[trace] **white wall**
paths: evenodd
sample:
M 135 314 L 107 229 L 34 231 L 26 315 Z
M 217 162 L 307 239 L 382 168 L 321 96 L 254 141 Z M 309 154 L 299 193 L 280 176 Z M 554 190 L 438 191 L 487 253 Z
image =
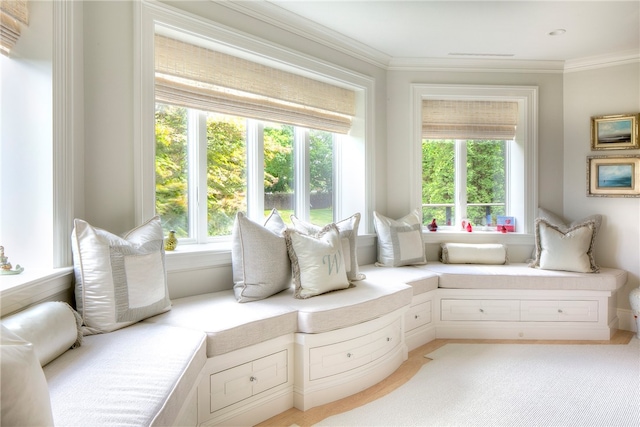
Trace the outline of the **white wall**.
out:
M 50 269 L 53 265 L 53 241 L 52 226 L 53 222 L 52 195 L 52 140 L 53 136 L 52 121 L 52 2 L 29 2 L 30 22 L 29 27 L 24 27 L 21 36 L 13 50 L 10 59 L 0 54 L 0 69 L 2 77 L 0 81 L 0 191 L 2 195 L 0 210 L 0 245 L 4 246 L 10 262 L 31 269 L 38 267 Z
M 595 249 L 595 260 L 599 265 L 620 268 L 629 271 L 628 286 L 618 295 L 618 308 L 629 309 L 628 294 L 631 289 L 639 286 L 640 270 L 640 198 L 603 198 L 586 196 L 586 163 L 588 155 L 605 155 L 640 154 L 640 150 L 604 150 L 590 151 L 590 118 L 594 116 L 636 112 L 640 112 L 640 63 L 569 73 L 564 75 L 564 160 L 563 165 L 564 181 L 564 216 L 573 221 L 597 213 L 604 215 L 604 220 L 601 232 L 598 236 Z

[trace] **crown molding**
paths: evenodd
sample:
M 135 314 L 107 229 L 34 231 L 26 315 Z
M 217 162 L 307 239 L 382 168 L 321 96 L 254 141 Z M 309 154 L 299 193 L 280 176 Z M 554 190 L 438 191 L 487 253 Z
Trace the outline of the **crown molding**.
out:
M 565 72 L 572 72 L 603 68 L 640 62 L 640 53 L 636 50 L 630 50 L 603 55 L 567 60 L 564 68 Z
M 210 0 L 215 3 L 297 35 L 383 69 L 395 71 L 434 71 L 520 73 L 563 73 L 587 70 L 640 62 L 640 53 L 635 50 L 626 51 L 603 55 L 567 60 L 534 60 L 471 58 L 395 58 L 298 15 L 265 0 L 256 1 L 234 0 Z
M 498 72 L 521 73 L 562 73 L 564 68 L 564 61 L 556 61 L 521 60 L 513 59 L 473 59 L 451 58 L 393 58 L 386 69 L 397 71 L 445 71 L 468 72 Z
M 386 69 L 391 57 L 373 48 L 336 32 L 267 1 L 219 0 L 211 0 L 222 6 L 264 22 L 286 31 L 341 52 L 360 60 L 381 68 Z

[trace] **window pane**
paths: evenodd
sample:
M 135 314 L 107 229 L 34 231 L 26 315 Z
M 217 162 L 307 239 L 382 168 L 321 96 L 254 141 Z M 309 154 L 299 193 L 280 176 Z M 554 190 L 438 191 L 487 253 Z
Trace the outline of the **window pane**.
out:
M 453 140 L 423 140 L 422 145 L 422 189 L 423 221 L 424 225 L 430 224 L 434 217 L 439 225 L 452 225 L 455 214 L 454 208 L 455 198 L 455 144 Z
M 210 113 L 207 117 L 207 192 L 208 236 L 222 236 L 231 234 L 235 216 L 238 211 L 246 211 L 246 119 Z
M 294 213 L 294 202 L 293 198 L 294 184 L 294 163 L 293 159 L 294 131 L 294 126 L 269 123 L 265 123 L 263 132 L 264 138 L 264 171 L 265 175 L 264 190 L 264 207 L 266 213 L 274 208 L 278 209 L 284 221 L 290 224 L 290 215 Z
M 334 221 L 333 208 L 333 134 L 325 131 L 309 130 L 310 146 L 310 221 L 313 223 L 321 225 L 327 224 Z
M 467 141 L 467 215 L 471 222 L 478 225 L 495 224 L 495 216 L 505 214 L 505 149 L 506 145 L 505 141 Z
M 188 204 L 188 167 L 187 132 L 187 109 L 180 107 L 161 104 L 156 104 L 155 121 L 156 155 L 155 163 L 156 179 L 156 212 L 162 219 L 163 229 L 167 232 L 174 229 L 178 237 L 189 237 Z

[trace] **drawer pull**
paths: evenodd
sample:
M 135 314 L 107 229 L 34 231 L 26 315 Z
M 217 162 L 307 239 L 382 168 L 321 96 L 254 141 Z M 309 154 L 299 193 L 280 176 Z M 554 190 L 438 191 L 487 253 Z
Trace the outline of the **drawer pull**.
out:
M 393 341 L 392 340 L 392 338 L 391 337 L 387 337 L 387 342 Z
M 352 353 L 347 353 L 347 357 L 350 358 L 353 356 Z
M 482 313 L 484 313 L 484 309 L 480 308 L 479 311 Z
M 563 310 L 562 309 L 558 309 L 558 313 L 563 313 Z
M 253 376 L 250 377 L 250 382 L 257 382 L 257 378 Z
M 420 318 L 418 317 L 420 316 L 416 314 L 414 317 L 416 319 Z

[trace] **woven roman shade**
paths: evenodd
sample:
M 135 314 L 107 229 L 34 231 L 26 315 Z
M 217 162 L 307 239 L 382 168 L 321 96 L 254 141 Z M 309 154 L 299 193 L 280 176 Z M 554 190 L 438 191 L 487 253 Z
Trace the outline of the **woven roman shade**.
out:
M 0 0 L 0 52 L 8 56 L 20 36 L 21 28 L 21 24 L 28 25 L 28 13 L 27 0 Z
M 355 92 L 350 90 L 240 58 L 156 34 L 155 39 L 155 93 L 156 101 L 170 104 L 233 115 L 300 126 L 339 133 L 348 133 L 355 110 Z
M 451 139 L 474 140 L 511 140 L 515 138 L 518 115 L 518 103 L 508 101 L 444 100 L 424 100 L 422 106 L 422 133 L 424 139 Z

